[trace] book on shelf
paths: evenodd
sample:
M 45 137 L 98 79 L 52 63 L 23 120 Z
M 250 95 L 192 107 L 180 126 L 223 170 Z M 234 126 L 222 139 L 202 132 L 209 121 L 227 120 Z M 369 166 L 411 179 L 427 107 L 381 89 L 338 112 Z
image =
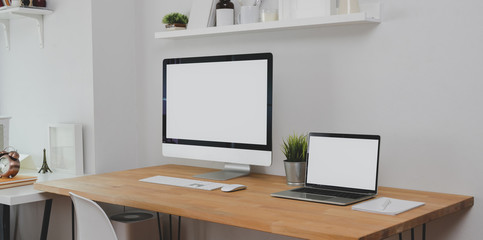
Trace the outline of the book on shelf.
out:
M 0 189 L 8 188 L 13 187 L 27 185 L 35 183 L 37 179 L 38 178 L 34 176 L 18 175 L 12 178 L 0 178 Z

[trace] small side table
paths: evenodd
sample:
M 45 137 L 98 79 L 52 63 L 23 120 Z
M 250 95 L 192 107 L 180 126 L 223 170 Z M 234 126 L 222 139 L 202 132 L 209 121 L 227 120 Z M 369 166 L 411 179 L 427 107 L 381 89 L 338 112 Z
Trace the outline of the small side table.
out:
M 58 195 L 36 190 L 34 189 L 33 185 L 27 185 L 3 189 L 0 190 L 0 206 L 2 210 L 1 224 L 0 229 L 1 229 L 0 240 L 10 240 L 10 210 L 11 206 L 42 201 L 45 201 L 45 204 L 43 217 L 41 234 L 40 239 L 42 240 L 46 240 L 47 236 L 50 219 L 50 215 L 52 204 L 52 199 L 59 196 Z M 39 174 L 34 170 L 21 170 L 20 174 L 25 175 L 38 176 L 37 182 L 76 177 L 76 175 L 68 174 L 51 173 L 45 174 Z

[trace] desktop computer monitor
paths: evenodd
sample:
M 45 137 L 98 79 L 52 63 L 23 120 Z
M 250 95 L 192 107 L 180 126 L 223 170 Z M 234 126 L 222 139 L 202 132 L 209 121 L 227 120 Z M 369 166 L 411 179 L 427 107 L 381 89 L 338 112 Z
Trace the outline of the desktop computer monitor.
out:
M 163 94 L 162 151 L 164 156 L 221 162 L 225 162 L 225 168 L 219 172 L 197 175 L 197 177 L 219 180 L 224 180 L 249 174 L 251 165 L 270 166 L 272 161 L 272 72 L 273 58 L 271 53 L 248 54 L 163 59 Z

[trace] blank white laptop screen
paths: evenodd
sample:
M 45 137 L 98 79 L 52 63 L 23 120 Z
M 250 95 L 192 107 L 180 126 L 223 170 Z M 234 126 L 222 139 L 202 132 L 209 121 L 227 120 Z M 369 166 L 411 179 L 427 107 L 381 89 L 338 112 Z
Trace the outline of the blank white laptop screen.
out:
M 379 140 L 371 139 L 343 138 L 316 136 L 310 136 L 309 143 L 309 154 L 307 164 L 307 183 L 312 184 L 333 186 L 359 189 L 370 190 L 376 190 L 378 156 Z

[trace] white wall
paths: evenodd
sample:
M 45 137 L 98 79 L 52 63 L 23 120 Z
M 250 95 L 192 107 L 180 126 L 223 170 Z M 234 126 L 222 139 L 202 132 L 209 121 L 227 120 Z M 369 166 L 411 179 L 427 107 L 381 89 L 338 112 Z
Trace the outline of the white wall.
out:
M 3 30 L 0 34 L 0 115 L 12 116 L 10 142 L 19 152 L 31 154 L 36 163 L 40 166 L 42 159 L 42 148 L 48 148 L 48 124 L 53 123 L 82 123 L 84 127 L 84 146 L 86 159 L 93 159 L 94 137 L 93 114 L 92 47 L 91 9 L 90 2 L 82 4 L 72 0 L 63 1 L 51 0 L 48 4 L 55 12 L 44 19 L 44 32 L 45 48 L 39 48 L 39 42 L 36 24 L 33 20 L 27 19 L 11 20 L 11 47 L 10 52 L 4 48 L 5 43 Z M 88 171 L 94 171 L 94 165 L 87 163 L 85 167 Z
M 483 113 L 480 109 L 483 98 L 481 58 L 483 35 L 482 14 L 483 2 L 472 0 L 463 2 L 446 0 L 406 1 L 384 0 L 383 23 L 376 25 L 335 26 L 308 30 L 297 30 L 178 40 L 155 40 L 153 34 L 162 29 L 161 16 L 173 11 L 188 12 L 192 0 L 168 1 L 138 1 L 118 6 L 112 1 L 96 1 L 91 10 L 90 1 L 80 4 L 71 0 L 50 0 L 49 4 L 56 12 L 46 18 L 45 49 L 38 49 L 34 26 L 24 19 L 12 23 L 12 51 L 3 49 L 3 36 L 0 36 L 0 115 L 12 115 L 11 143 L 41 159 L 41 150 L 47 143 L 46 125 L 51 122 L 82 122 L 86 128 L 84 132 L 86 165 L 89 172 L 102 172 L 138 166 L 178 163 L 218 167 L 218 164 L 164 158 L 161 154 L 161 66 L 162 58 L 254 52 L 272 52 L 274 56 L 274 109 L 273 114 L 274 162 L 270 168 L 257 167 L 256 171 L 283 175 L 282 153 L 278 150 L 282 138 L 294 132 L 315 131 L 373 133 L 382 135 L 380 185 L 476 196 L 475 206 L 470 210 L 428 224 L 428 239 L 478 239 L 483 232 L 479 224 L 483 219 L 483 210 L 479 206 L 483 191 L 478 183 L 483 181 L 482 171 Z M 186 239 L 222 239 L 229 233 L 230 239 L 287 239 L 280 236 L 189 220 L 183 225 Z M 63 239 L 51 227 L 50 239 Z M 201 238 L 192 235 L 195 230 L 202 233 Z
M 137 115 L 135 43 L 135 18 L 134 3 L 118 4 L 118 1 L 106 1 L 96 2 L 92 7 L 90 0 L 81 4 L 75 1 L 58 1 L 52 0 L 48 2 L 49 9 L 54 9 L 54 13 L 45 17 L 45 48 L 39 48 L 37 30 L 33 21 L 28 19 L 15 20 L 11 21 L 11 50 L 7 51 L 4 47 L 3 30 L 0 43 L 0 115 L 12 116 L 11 125 L 11 144 L 21 152 L 31 154 L 39 167 L 42 160 L 42 149 L 48 147 L 48 123 L 83 123 L 85 169 L 87 173 L 98 173 L 131 168 L 138 165 L 136 154 L 137 150 L 136 126 L 137 122 Z M 124 161 L 118 159 L 130 159 Z
M 99 173 L 132 168 L 138 166 L 137 149 L 137 111 L 137 98 L 136 94 L 137 80 L 135 76 L 136 68 L 136 47 L 135 36 L 136 21 L 134 7 L 137 1 L 124 1 L 106 0 L 104 1 L 94 1 L 92 7 L 92 24 L 94 103 L 95 139 L 95 172 Z
M 40 166 L 42 159 L 42 148 L 48 148 L 48 124 L 53 123 L 83 123 L 84 151 L 84 157 L 90 160 L 85 162 L 85 170 L 91 173 L 95 171 L 94 160 L 94 117 L 92 41 L 91 1 L 80 2 L 72 0 L 48 0 L 48 7 L 56 11 L 52 14 L 45 17 L 44 26 L 45 31 L 44 35 L 45 45 L 43 49 L 39 48 L 38 35 L 35 22 L 29 19 L 11 20 L 11 47 L 10 51 L 5 50 L 4 34 L 0 31 L 0 115 L 11 116 L 10 142 L 19 152 L 31 154 L 36 164 Z M 14 207 L 11 214 L 18 213 L 18 227 L 11 234 L 18 239 L 37 239 L 40 235 L 41 223 L 44 206 L 43 201 Z M 66 198 L 54 199 L 49 235 L 49 239 L 67 239 L 70 235 L 70 201 Z

